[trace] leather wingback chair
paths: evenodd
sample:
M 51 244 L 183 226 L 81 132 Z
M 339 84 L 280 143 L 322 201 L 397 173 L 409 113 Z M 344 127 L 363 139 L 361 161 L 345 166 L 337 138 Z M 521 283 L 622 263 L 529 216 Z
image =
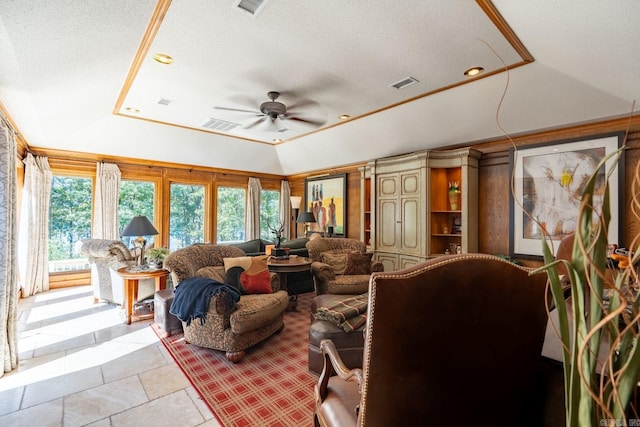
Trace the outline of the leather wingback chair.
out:
M 309 258 L 313 261 L 311 266 L 317 294 L 361 294 L 367 292 L 371 273 L 383 271 L 384 267 L 382 263 L 368 259 L 360 262 L 362 268 L 358 268 L 356 274 L 348 272 L 347 257 L 348 253 L 366 254 L 366 246 L 364 242 L 355 239 L 341 238 L 317 238 L 305 243 L 309 253 Z M 331 258 L 335 263 L 331 265 Z
M 316 425 L 330 426 L 453 425 L 494 426 L 534 423 L 541 408 L 535 407 L 537 374 L 547 321 L 545 305 L 546 273 L 529 275 L 529 271 L 492 255 L 476 254 L 462 254 L 436 258 L 400 271 L 372 274 L 369 292 L 369 307 L 362 369 L 349 370 L 342 365 L 331 341 L 325 339 L 321 345 L 324 355 L 324 367 L 315 390 L 316 408 Z

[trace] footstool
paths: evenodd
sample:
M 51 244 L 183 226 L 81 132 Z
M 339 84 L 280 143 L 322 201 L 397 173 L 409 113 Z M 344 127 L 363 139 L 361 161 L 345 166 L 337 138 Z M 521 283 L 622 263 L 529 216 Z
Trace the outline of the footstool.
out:
M 166 338 L 175 332 L 183 332 L 182 322 L 174 315 L 168 312 L 173 301 L 174 295 L 173 289 L 165 289 L 156 292 L 154 296 L 154 321 L 164 333 Z
M 322 353 L 319 347 L 320 343 L 323 339 L 328 339 L 332 340 L 342 360 L 348 368 L 357 368 L 362 367 L 364 342 L 364 331 L 365 325 L 352 332 L 346 332 L 340 327 L 328 321 L 313 319 L 309 329 L 308 362 L 309 371 L 318 375 L 320 374 L 323 368 L 324 362 Z M 353 297 L 355 295 L 345 295 L 323 294 L 314 298 L 311 309 L 313 315 L 318 307 L 330 305 L 342 299 Z

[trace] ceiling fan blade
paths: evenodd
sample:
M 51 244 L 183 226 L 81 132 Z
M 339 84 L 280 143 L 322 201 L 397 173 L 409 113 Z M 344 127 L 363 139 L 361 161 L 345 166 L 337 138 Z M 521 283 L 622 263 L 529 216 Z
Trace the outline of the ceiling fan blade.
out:
M 249 124 L 245 126 L 243 126 L 243 129 L 250 129 L 265 121 L 267 118 L 266 114 L 265 116 L 264 114 L 263 116 Z
M 297 121 L 303 123 L 305 123 L 316 126 L 321 126 L 325 124 L 327 120 L 315 119 L 305 119 L 293 116 L 287 116 L 286 119 L 288 120 Z
M 314 101 L 310 99 L 301 99 L 287 106 L 288 111 L 291 111 L 296 109 L 309 107 L 314 106 L 319 106 L 318 102 Z
M 262 113 L 258 111 L 254 110 L 236 109 L 236 108 L 221 107 L 215 106 L 212 108 L 216 109 L 230 111 L 242 112 L 254 114 L 259 115 L 263 114 Z

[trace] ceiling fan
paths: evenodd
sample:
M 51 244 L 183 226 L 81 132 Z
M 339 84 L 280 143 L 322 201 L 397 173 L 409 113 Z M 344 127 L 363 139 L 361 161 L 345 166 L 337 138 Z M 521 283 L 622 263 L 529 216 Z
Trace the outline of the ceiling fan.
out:
M 264 122 L 273 123 L 278 119 L 283 120 L 290 120 L 314 126 L 321 126 L 326 123 L 326 119 L 311 119 L 301 117 L 301 113 L 295 110 L 318 103 L 310 100 L 302 101 L 288 107 L 281 102 L 277 101 L 280 96 L 280 92 L 274 91 L 269 91 L 266 96 L 271 100 L 262 103 L 259 108 L 259 111 L 222 107 L 213 107 L 216 109 L 246 113 L 249 113 L 259 117 L 258 119 L 244 126 L 243 129 L 250 129 Z

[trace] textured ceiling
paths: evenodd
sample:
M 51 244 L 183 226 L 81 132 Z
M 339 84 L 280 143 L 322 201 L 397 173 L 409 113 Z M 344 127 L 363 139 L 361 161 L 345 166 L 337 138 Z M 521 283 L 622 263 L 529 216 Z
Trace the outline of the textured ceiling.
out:
M 58 1 L 0 0 L 0 99 L 31 146 L 287 175 L 333 167 L 416 150 L 479 141 L 502 135 L 494 116 L 508 79 L 508 88 L 500 114 L 501 125 L 512 134 L 629 114 L 632 101 L 640 97 L 640 32 L 637 28 L 640 2 L 632 0 L 605 3 L 593 0 L 541 1 L 533 2 L 495 0 L 491 3 L 466 0 L 348 1 L 268 1 L 256 17 L 238 9 L 233 0 L 150 0 Z M 282 92 L 278 100 L 288 106 L 290 118 L 263 119 L 257 112 L 271 90 Z M 468 79 L 462 71 L 476 64 L 486 69 L 484 77 Z M 412 75 L 419 82 L 399 91 L 389 85 Z M 209 129 L 202 125 L 218 120 L 233 124 L 231 131 Z M 160 51 L 175 58 L 172 65 L 158 64 L 151 56 Z M 339 114 L 350 114 L 351 120 L 340 121 Z M 534 61 L 519 67 L 530 54 Z M 508 74 L 501 71 L 505 65 L 513 67 Z

